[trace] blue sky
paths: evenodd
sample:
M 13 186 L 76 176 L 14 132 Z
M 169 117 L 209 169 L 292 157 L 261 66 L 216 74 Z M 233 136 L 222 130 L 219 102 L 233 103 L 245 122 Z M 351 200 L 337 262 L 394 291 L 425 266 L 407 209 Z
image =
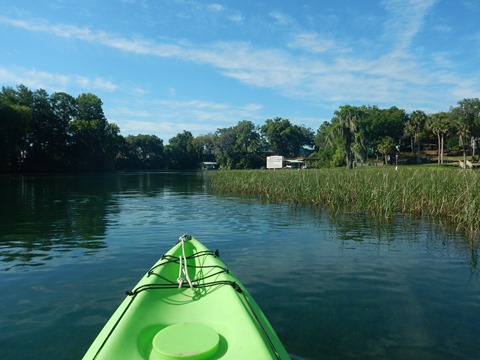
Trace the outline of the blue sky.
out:
M 102 98 L 107 119 L 119 125 L 122 135 L 155 134 L 166 142 L 184 129 L 198 135 L 213 132 L 218 128 L 234 126 L 238 121 L 248 120 L 261 125 L 268 118 L 279 116 L 315 130 L 342 105 L 376 105 L 382 108 L 396 106 L 409 112 L 419 109 L 429 113 L 448 110 L 461 99 L 480 97 L 480 0 L 289 0 L 266 1 L 256 0 L 226 1 L 166 0 L 2 0 L 0 4 L 0 86 L 26 85 L 33 90 L 42 88 L 50 92 L 64 91 L 74 96 L 88 91 Z

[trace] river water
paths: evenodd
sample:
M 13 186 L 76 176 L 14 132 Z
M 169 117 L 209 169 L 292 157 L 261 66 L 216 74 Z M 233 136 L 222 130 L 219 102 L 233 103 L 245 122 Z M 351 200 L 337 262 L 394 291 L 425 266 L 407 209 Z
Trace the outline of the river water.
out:
M 474 359 L 480 355 L 480 274 L 478 262 L 478 248 L 460 235 L 422 219 L 397 218 L 383 223 L 364 215 L 330 214 L 322 210 L 270 203 L 254 198 L 215 195 L 207 189 L 204 177 L 191 173 L 125 173 L 112 175 L 54 176 L 0 176 L 0 359 L 80 359 L 103 325 L 123 299 L 125 290 L 129 290 L 158 258 L 184 233 L 192 234 L 212 250 L 218 249 L 223 260 L 244 283 L 265 313 L 294 359 Z

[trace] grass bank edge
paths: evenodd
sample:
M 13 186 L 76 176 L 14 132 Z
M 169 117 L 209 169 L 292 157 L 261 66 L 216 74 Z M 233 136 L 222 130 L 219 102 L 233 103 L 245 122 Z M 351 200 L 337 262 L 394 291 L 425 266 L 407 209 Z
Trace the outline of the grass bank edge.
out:
M 480 233 L 480 172 L 464 170 L 447 166 L 430 166 L 379 167 L 359 168 L 351 170 L 340 168 L 298 170 L 237 170 L 221 171 L 210 174 L 209 186 L 214 190 L 222 193 L 255 195 L 267 198 L 272 201 L 286 201 L 291 203 L 323 207 L 333 211 L 352 212 L 367 212 L 373 215 L 389 218 L 397 214 L 425 215 L 447 221 L 472 233 Z

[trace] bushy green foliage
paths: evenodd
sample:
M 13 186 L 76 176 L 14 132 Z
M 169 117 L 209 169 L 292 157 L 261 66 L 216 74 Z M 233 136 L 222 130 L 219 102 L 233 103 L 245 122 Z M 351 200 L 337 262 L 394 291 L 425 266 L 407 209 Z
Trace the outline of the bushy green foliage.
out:
M 163 169 L 165 166 L 164 150 L 163 141 L 155 135 L 130 135 L 122 139 L 120 146 L 120 150 L 116 165 L 118 169 L 135 170 L 156 170 Z
M 283 119 L 279 117 L 266 120 L 265 124 L 260 127 L 260 131 L 268 142 L 270 150 L 275 154 L 287 157 L 295 157 L 299 156 L 302 148 L 306 146 L 313 146 L 314 142 L 314 136 L 311 130 L 303 126 L 294 125 L 287 119 Z
M 192 133 L 188 131 L 183 131 L 183 132 L 170 139 L 168 144 L 165 149 L 168 161 L 169 168 L 174 169 L 195 169 L 201 161 L 201 149 L 198 143 L 195 142 Z
M 399 153 L 400 147 L 409 148 L 416 157 L 422 140 L 438 143 L 438 162 L 443 164 L 443 147 L 454 149 L 461 143 L 465 161 L 469 150 L 473 161 L 478 161 L 478 148 L 480 144 L 480 99 L 463 99 L 449 111 L 426 115 L 422 110 L 415 110 L 409 116 L 405 111 L 394 106 L 387 109 L 381 109 L 375 106 L 361 106 L 343 105 L 335 112 L 331 121 L 325 121 L 318 129 L 315 138 L 311 129 L 280 117 L 265 120 L 265 124 L 257 126 L 249 120 L 242 120 L 232 127 L 220 128 L 214 133 L 195 137 L 186 129 L 169 140 L 169 144 L 164 147 L 161 139 L 153 135 L 121 136 L 119 127 L 106 119 L 101 99 L 90 93 L 81 94 L 76 98 L 61 91 L 50 95 L 43 89 L 33 91 L 20 84 L 17 88 L 3 87 L 0 93 L 0 172 L 100 171 L 118 169 L 195 169 L 201 161 L 216 161 L 225 169 L 248 169 L 264 167 L 268 155 L 281 155 L 288 158 L 309 157 L 309 165 L 320 167 L 336 167 L 345 166 L 349 168 L 381 157 L 385 163 Z M 413 163 L 421 159 L 412 157 Z
M 0 127 L 4 131 L 0 140 L 0 148 L 3 153 L 0 159 L 0 170 L 6 172 L 14 172 L 18 171 L 29 172 L 88 171 L 100 171 L 112 169 L 118 152 L 119 136 L 119 129 L 117 125 L 108 122 L 104 116 L 101 99 L 92 94 L 82 94 L 76 98 L 61 92 L 50 95 L 43 89 L 32 91 L 20 84 L 16 89 L 3 87 L 0 93 Z

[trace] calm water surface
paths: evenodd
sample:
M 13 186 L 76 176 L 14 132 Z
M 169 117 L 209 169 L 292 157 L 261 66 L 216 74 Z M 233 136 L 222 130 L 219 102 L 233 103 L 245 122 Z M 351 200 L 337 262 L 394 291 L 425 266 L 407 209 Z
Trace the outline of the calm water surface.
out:
M 202 176 L 186 173 L 132 173 L 115 175 L 36 177 L 0 177 L 0 359 L 79 359 L 123 298 L 124 291 L 130 289 L 157 259 L 173 245 L 182 233 L 192 234 L 212 249 L 219 249 L 222 258 L 245 284 L 264 311 L 294 359 L 474 359 L 480 352 L 480 281 L 477 246 L 473 246 L 460 235 L 450 233 L 424 220 L 398 219 L 381 224 L 365 216 L 331 215 L 323 211 L 262 202 L 257 199 L 220 196 L 208 192 Z

